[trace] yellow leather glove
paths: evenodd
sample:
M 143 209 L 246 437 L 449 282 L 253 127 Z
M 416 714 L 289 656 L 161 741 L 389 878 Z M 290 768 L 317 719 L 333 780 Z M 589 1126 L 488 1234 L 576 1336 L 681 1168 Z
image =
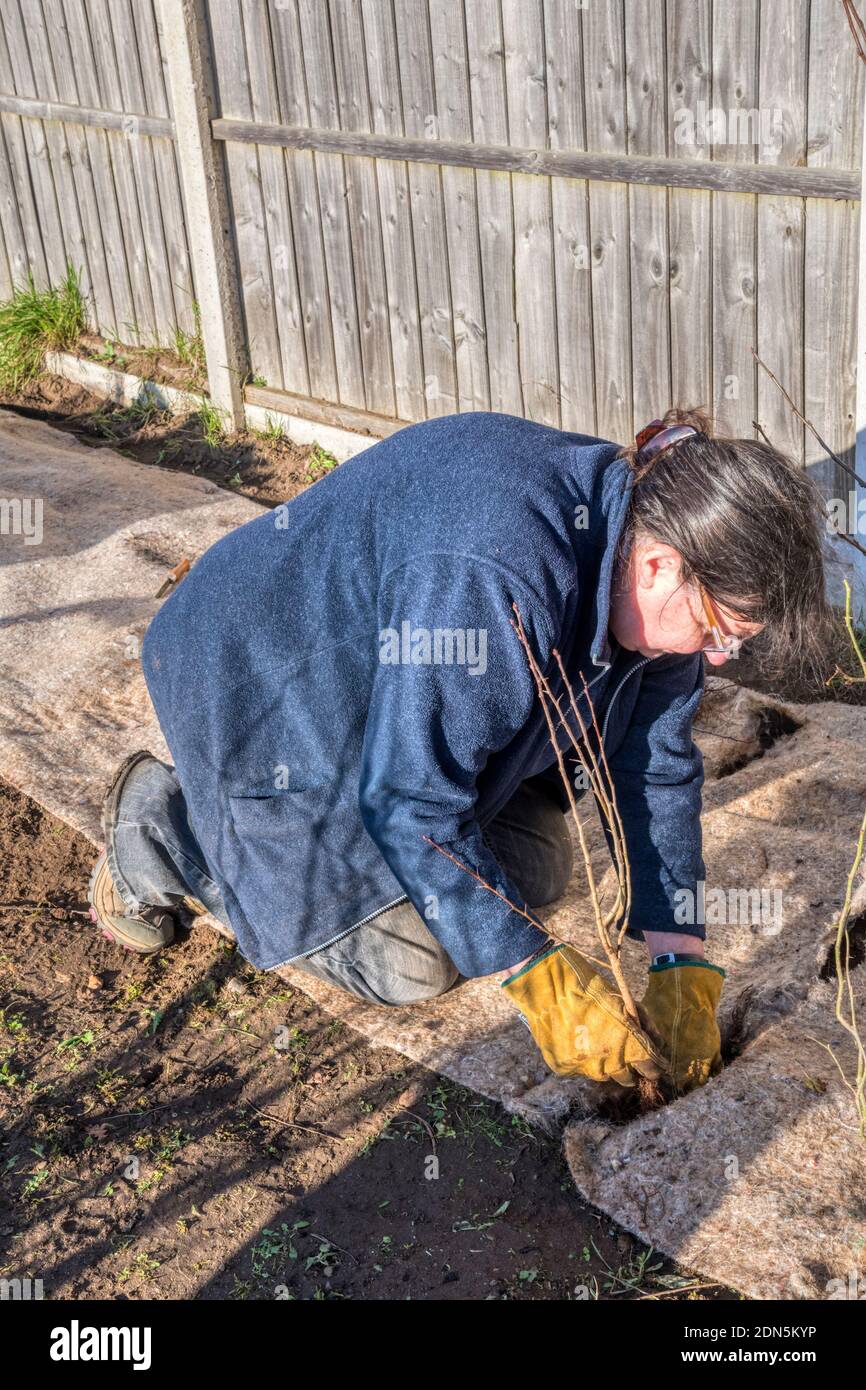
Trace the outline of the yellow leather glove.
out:
M 650 967 L 648 988 L 639 1006 L 641 1015 L 666 1046 L 669 1054 L 671 1074 L 678 1090 L 685 1092 L 703 1084 L 721 1068 L 720 1039 L 716 1011 L 725 976 L 724 970 L 707 962 L 664 963 Z
M 627 1015 L 620 995 L 607 984 L 597 968 L 569 945 L 554 945 L 501 985 L 520 1011 L 551 1070 L 562 1076 L 582 1075 L 596 1081 L 613 1080 L 624 1086 L 636 1086 L 639 1074 L 656 1079 L 666 1068 L 666 1060 L 649 1038 Z

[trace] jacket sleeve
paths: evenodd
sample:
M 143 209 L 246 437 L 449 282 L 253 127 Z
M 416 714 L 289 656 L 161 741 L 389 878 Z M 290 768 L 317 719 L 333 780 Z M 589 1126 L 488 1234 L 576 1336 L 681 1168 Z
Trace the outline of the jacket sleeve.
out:
M 519 893 L 487 847 L 476 817 L 477 781 L 490 755 L 510 744 L 530 716 L 536 695 L 525 654 L 510 621 L 516 600 L 534 653 L 546 665 L 553 643 L 547 617 L 531 592 L 492 562 L 452 556 L 423 555 L 383 579 L 379 600 L 379 656 L 365 730 L 359 793 L 362 822 L 415 907 L 464 977 L 482 976 L 513 966 L 545 944 L 547 935 L 425 842 L 427 836 L 492 885 L 503 897 L 523 908 Z
M 700 819 L 704 776 L 702 755 L 692 739 L 692 723 L 703 695 L 704 669 L 701 653 L 658 658 L 644 672 L 636 704 L 623 742 L 609 760 L 630 861 L 632 897 L 628 936 L 643 941 L 644 931 L 673 932 L 705 937 L 704 923 L 689 920 L 686 909 L 697 904 L 697 883 L 705 877 Z

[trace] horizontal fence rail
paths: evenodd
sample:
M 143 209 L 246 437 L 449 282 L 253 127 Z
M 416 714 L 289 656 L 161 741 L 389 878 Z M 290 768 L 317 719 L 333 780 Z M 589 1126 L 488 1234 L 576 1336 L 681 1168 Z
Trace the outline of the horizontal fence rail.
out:
M 442 141 L 413 140 L 406 137 L 289 127 L 229 119 L 217 119 L 212 122 L 213 136 L 220 140 L 362 157 L 426 163 L 449 167 L 459 167 L 678 188 L 860 201 L 861 171 L 727 163 L 715 160 L 659 159 L 634 155 L 603 155 L 579 151 L 545 151 Z

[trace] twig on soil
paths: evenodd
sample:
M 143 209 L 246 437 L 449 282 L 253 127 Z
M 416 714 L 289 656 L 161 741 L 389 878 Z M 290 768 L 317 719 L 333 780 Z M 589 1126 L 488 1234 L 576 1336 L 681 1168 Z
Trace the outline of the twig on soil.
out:
M 258 1114 L 271 1122 L 283 1127 L 287 1127 L 309 1132 L 336 1142 L 349 1142 L 344 1136 L 336 1135 L 311 1125 L 300 1122 L 287 1120 L 263 1110 L 250 1101 L 241 1102 L 253 1110 Z
M 436 1152 L 436 1137 L 432 1127 L 428 1121 L 422 1116 L 420 1116 L 415 1112 L 407 1110 L 401 1113 L 408 1114 L 424 1127 L 429 1137 L 434 1155 Z
M 672 1289 L 639 1295 L 636 1301 L 656 1300 L 661 1298 L 674 1296 L 678 1294 L 700 1290 L 723 1287 L 723 1285 L 717 1282 L 709 1283 L 696 1283 L 684 1285 Z
M 314 1238 L 325 1242 L 334 1249 L 345 1255 L 356 1264 L 359 1263 L 356 1257 L 342 1247 L 338 1245 L 328 1237 L 311 1230 L 308 1234 Z
M 123 1118 L 143 1118 L 157 1111 L 170 1108 L 176 1103 L 172 1102 L 150 1107 L 150 1109 L 131 1112 L 115 1112 L 114 1114 L 98 1117 L 90 1115 L 88 1119 L 96 1121 L 97 1124 L 110 1123 Z

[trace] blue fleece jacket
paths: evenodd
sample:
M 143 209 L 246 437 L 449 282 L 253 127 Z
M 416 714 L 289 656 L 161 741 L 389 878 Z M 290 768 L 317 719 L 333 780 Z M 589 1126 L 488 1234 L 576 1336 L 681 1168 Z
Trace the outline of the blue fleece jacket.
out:
M 615 548 L 626 516 L 631 475 L 615 444 L 495 413 L 467 413 L 416 424 L 370 447 L 293 500 L 232 532 L 206 552 L 150 624 L 142 652 L 146 680 L 186 798 L 189 818 L 246 957 L 266 969 L 310 953 L 408 896 L 464 976 L 480 976 L 512 966 L 543 944 L 545 935 L 428 845 L 435 840 L 514 902 L 519 894 L 490 854 L 481 832 L 525 779 L 550 769 L 554 759 L 526 660 L 511 624 L 516 603 L 537 659 L 558 686 L 551 652 L 557 647 L 577 691 L 585 674 L 599 716 L 631 859 L 633 894 L 630 935 L 641 938 L 644 929 L 676 931 L 673 894 L 703 878 L 700 831 L 702 764 L 690 731 L 704 682 L 701 654 L 647 659 L 619 648 L 607 632 Z

